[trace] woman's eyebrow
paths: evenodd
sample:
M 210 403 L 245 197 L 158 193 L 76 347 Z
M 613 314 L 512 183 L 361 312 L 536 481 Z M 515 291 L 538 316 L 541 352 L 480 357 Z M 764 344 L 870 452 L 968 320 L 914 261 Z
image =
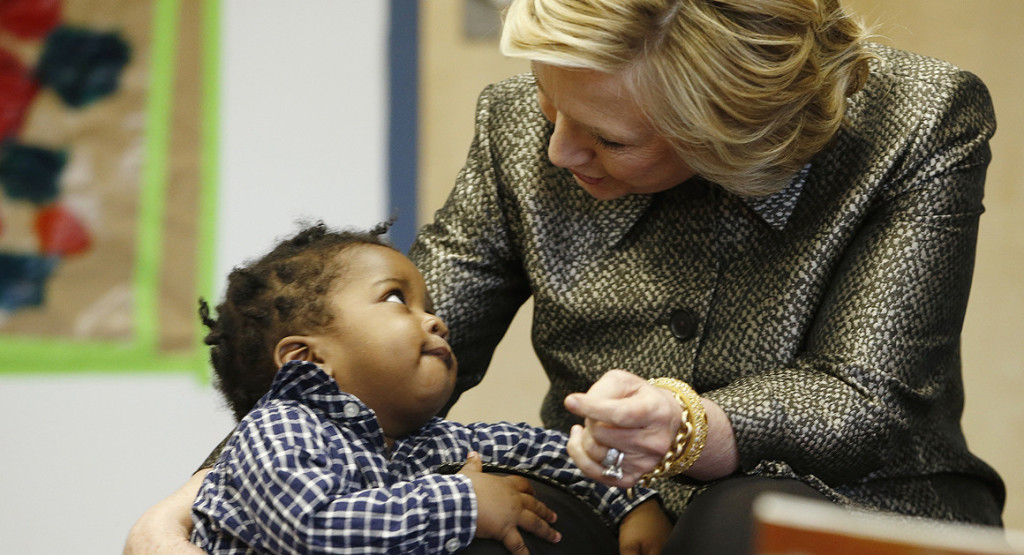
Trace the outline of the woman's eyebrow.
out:
M 631 145 L 637 142 L 635 138 L 619 137 L 619 133 L 612 133 L 578 121 L 571 118 L 584 128 L 587 132 L 596 137 L 600 137 L 607 140 L 625 145 Z M 535 67 L 531 63 L 531 73 L 539 92 L 546 97 L 550 98 L 545 91 L 537 75 Z

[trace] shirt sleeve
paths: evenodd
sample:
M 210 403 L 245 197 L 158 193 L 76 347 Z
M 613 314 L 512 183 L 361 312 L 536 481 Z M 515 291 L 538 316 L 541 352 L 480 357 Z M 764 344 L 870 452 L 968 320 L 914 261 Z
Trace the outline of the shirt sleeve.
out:
M 228 464 L 233 474 L 229 481 L 235 498 L 259 526 L 258 535 L 250 540 L 259 548 L 274 552 L 320 553 L 391 553 L 420 551 L 442 553 L 470 544 L 475 533 L 477 506 L 472 487 L 466 476 L 427 475 L 416 479 L 385 484 L 365 484 L 356 469 L 367 455 L 324 433 L 323 426 L 308 418 L 301 408 L 270 407 L 257 419 L 246 422 L 239 432 L 239 442 Z
M 885 187 L 849 244 L 807 334 L 804 347 L 793 366 L 759 373 L 705 394 L 724 408 L 735 427 L 743 469 L 750 470 L 764 461 L 784 461 L 798 473 L 813 473 L 829 484 L 858 480 L 894 462 L 894 451 L 911 452 L 916 459 L 899 463 L 925 474 L 970 466 L 959 430 L 962 396 L 959 339 L 970 287 L 986 169 L 990 156 L 988 141 L 996 127 L 991 102 L 983 84 L 972 74 L 961 72 L 912 109 L 920 117 L 899 163 L 890 168 Z M 950 460 L 954 449 L 964 453 L 963 460 Z
M 634 488 L 633 496 L 627 495 L 627 490 L 603 485 L 588 478 L 577 468 L 566 452 L 567 437 L 563 432 L 519 424 L 502 423 L 494 424 L 470 424 L 474 435 L 473 443 L 484 461 L 525 470 L 553 480 L 565 486 L 570 492 L 596 509 L 606 521 L 617 526 L 626 515 L 638 506 L 656 495 L 655 491 L 645 488 Z

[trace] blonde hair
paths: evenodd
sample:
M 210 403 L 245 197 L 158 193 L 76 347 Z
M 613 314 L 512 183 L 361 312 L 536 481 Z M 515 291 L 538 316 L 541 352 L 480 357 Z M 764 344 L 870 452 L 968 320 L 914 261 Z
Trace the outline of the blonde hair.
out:
M 501 42 L 502 53 L 557 66 L 588 69 L 622 76 L 653 128 L 666 139 L 693 170 L 739 196 L 769 195 L 784 188 L 796 172 L 828 144 L 844 120 L 847 97 L 861 88 L 867 79 L 869 58 L 863 27 L 842 10 L 838 0 L 514 0 L 506 12 Z

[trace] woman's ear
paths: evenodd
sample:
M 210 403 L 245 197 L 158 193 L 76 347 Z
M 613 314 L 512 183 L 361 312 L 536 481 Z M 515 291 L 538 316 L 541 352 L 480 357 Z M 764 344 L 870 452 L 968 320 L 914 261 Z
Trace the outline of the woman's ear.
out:
M 308 336 L 300 336 L 294 335 L 285 337 L 279 341 L 275 348 L 274 355 L 275 364 L 280 367 L 289 362 L 294 361 L 320 362 L 314 347 L 314 341 Z

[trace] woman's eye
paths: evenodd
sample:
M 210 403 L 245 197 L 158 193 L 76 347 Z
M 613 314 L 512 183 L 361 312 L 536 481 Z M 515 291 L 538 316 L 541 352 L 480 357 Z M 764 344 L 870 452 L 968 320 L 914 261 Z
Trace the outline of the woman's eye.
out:
M 403 294 L 399 291 L 392 291 L 387 294 L 384 299 L 384 302 L 390 302 L 394 303 L 405 304 L 405 299 Z
M 627 145 L 613 141 L 611 141 L 600 136 L 596 136 L 595 139 L 598 144 L 603 147 L 610 149 L 620 149 L 625 147 Z

